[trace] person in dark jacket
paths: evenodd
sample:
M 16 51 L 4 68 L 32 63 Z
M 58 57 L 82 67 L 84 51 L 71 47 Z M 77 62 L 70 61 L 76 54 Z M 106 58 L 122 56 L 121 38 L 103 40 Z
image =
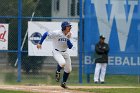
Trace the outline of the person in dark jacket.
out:
M 100 41 L 96 44 L 95 49 L 96 54 L 98 55 L 98 58 L 95 59 L 96 67 L 95 68 L 94 77 L 94 81 L 95 83 L 99 83 L 104 84 L 105 83 L 105 79 L 106 69 L 108 61 L 109 46 L 108 44 L 104 42 L 105 40 L 105 38 L 102 34 L 100 37 Z

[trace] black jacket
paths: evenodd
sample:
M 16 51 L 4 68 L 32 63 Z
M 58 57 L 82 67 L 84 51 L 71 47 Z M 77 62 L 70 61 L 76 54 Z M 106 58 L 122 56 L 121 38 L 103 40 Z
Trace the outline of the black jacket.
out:
M 96 53 L 99 57 L 95 59 L 95 63 L 108 63 L 108 57 L 109 49 L 109 45 L 106 43 L 100 44 L 102 43 L 98 42 L 95 47 L 95 51 Z

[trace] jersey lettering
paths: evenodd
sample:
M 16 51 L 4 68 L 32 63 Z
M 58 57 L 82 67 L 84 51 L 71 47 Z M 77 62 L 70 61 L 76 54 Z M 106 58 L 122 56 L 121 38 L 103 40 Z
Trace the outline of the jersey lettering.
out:
M 65 38 L 59 38 L 58 41 L 65 42 L 68 40 Z

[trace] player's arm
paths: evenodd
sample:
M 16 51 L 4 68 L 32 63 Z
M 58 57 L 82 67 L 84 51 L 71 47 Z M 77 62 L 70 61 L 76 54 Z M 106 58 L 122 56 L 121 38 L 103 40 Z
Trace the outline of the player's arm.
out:
M 40 49 L 41 49 L 41 46 L 43 42 L 48 35 L 48 32 L 45 32 L 42 37 L 38 44 L 37 43 L 37 48 Z
M 95 49 L 96 53 L 99 54 L 103 54 L 105 51 L 99 47 L 99 44 L 96 44 Z
M 67 45 L 70 50 L 73 46 L 73 45 L 69 39 L 67 39 Z
M 107 55 L 110 49 L 108 44 L 106 44 L 106 48 L 105 52 Z
M 68 38 L 67 41 L 67 45 L 70 50 L 73 46 L 73 45 L 70 40 L 71 36 L 71 32 L 70 32 L 65 36 Z

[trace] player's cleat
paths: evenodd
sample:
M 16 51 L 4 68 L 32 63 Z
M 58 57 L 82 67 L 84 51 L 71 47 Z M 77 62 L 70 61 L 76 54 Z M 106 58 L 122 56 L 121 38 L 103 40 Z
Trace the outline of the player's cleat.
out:
M 61 72 L 57 71 L 56 72 L 55 78 L 58 83 L 60 79 L 60 73 Z
M 104 84 L 106 82 L 101 82 L 101 84 Z
M 65 82 L 62 82 L 61 85 L 62 88 L 67 89 L 68 89 L 68 88 Z
M 98 81 L 93 82 L 96 84 L 98 84 Z

